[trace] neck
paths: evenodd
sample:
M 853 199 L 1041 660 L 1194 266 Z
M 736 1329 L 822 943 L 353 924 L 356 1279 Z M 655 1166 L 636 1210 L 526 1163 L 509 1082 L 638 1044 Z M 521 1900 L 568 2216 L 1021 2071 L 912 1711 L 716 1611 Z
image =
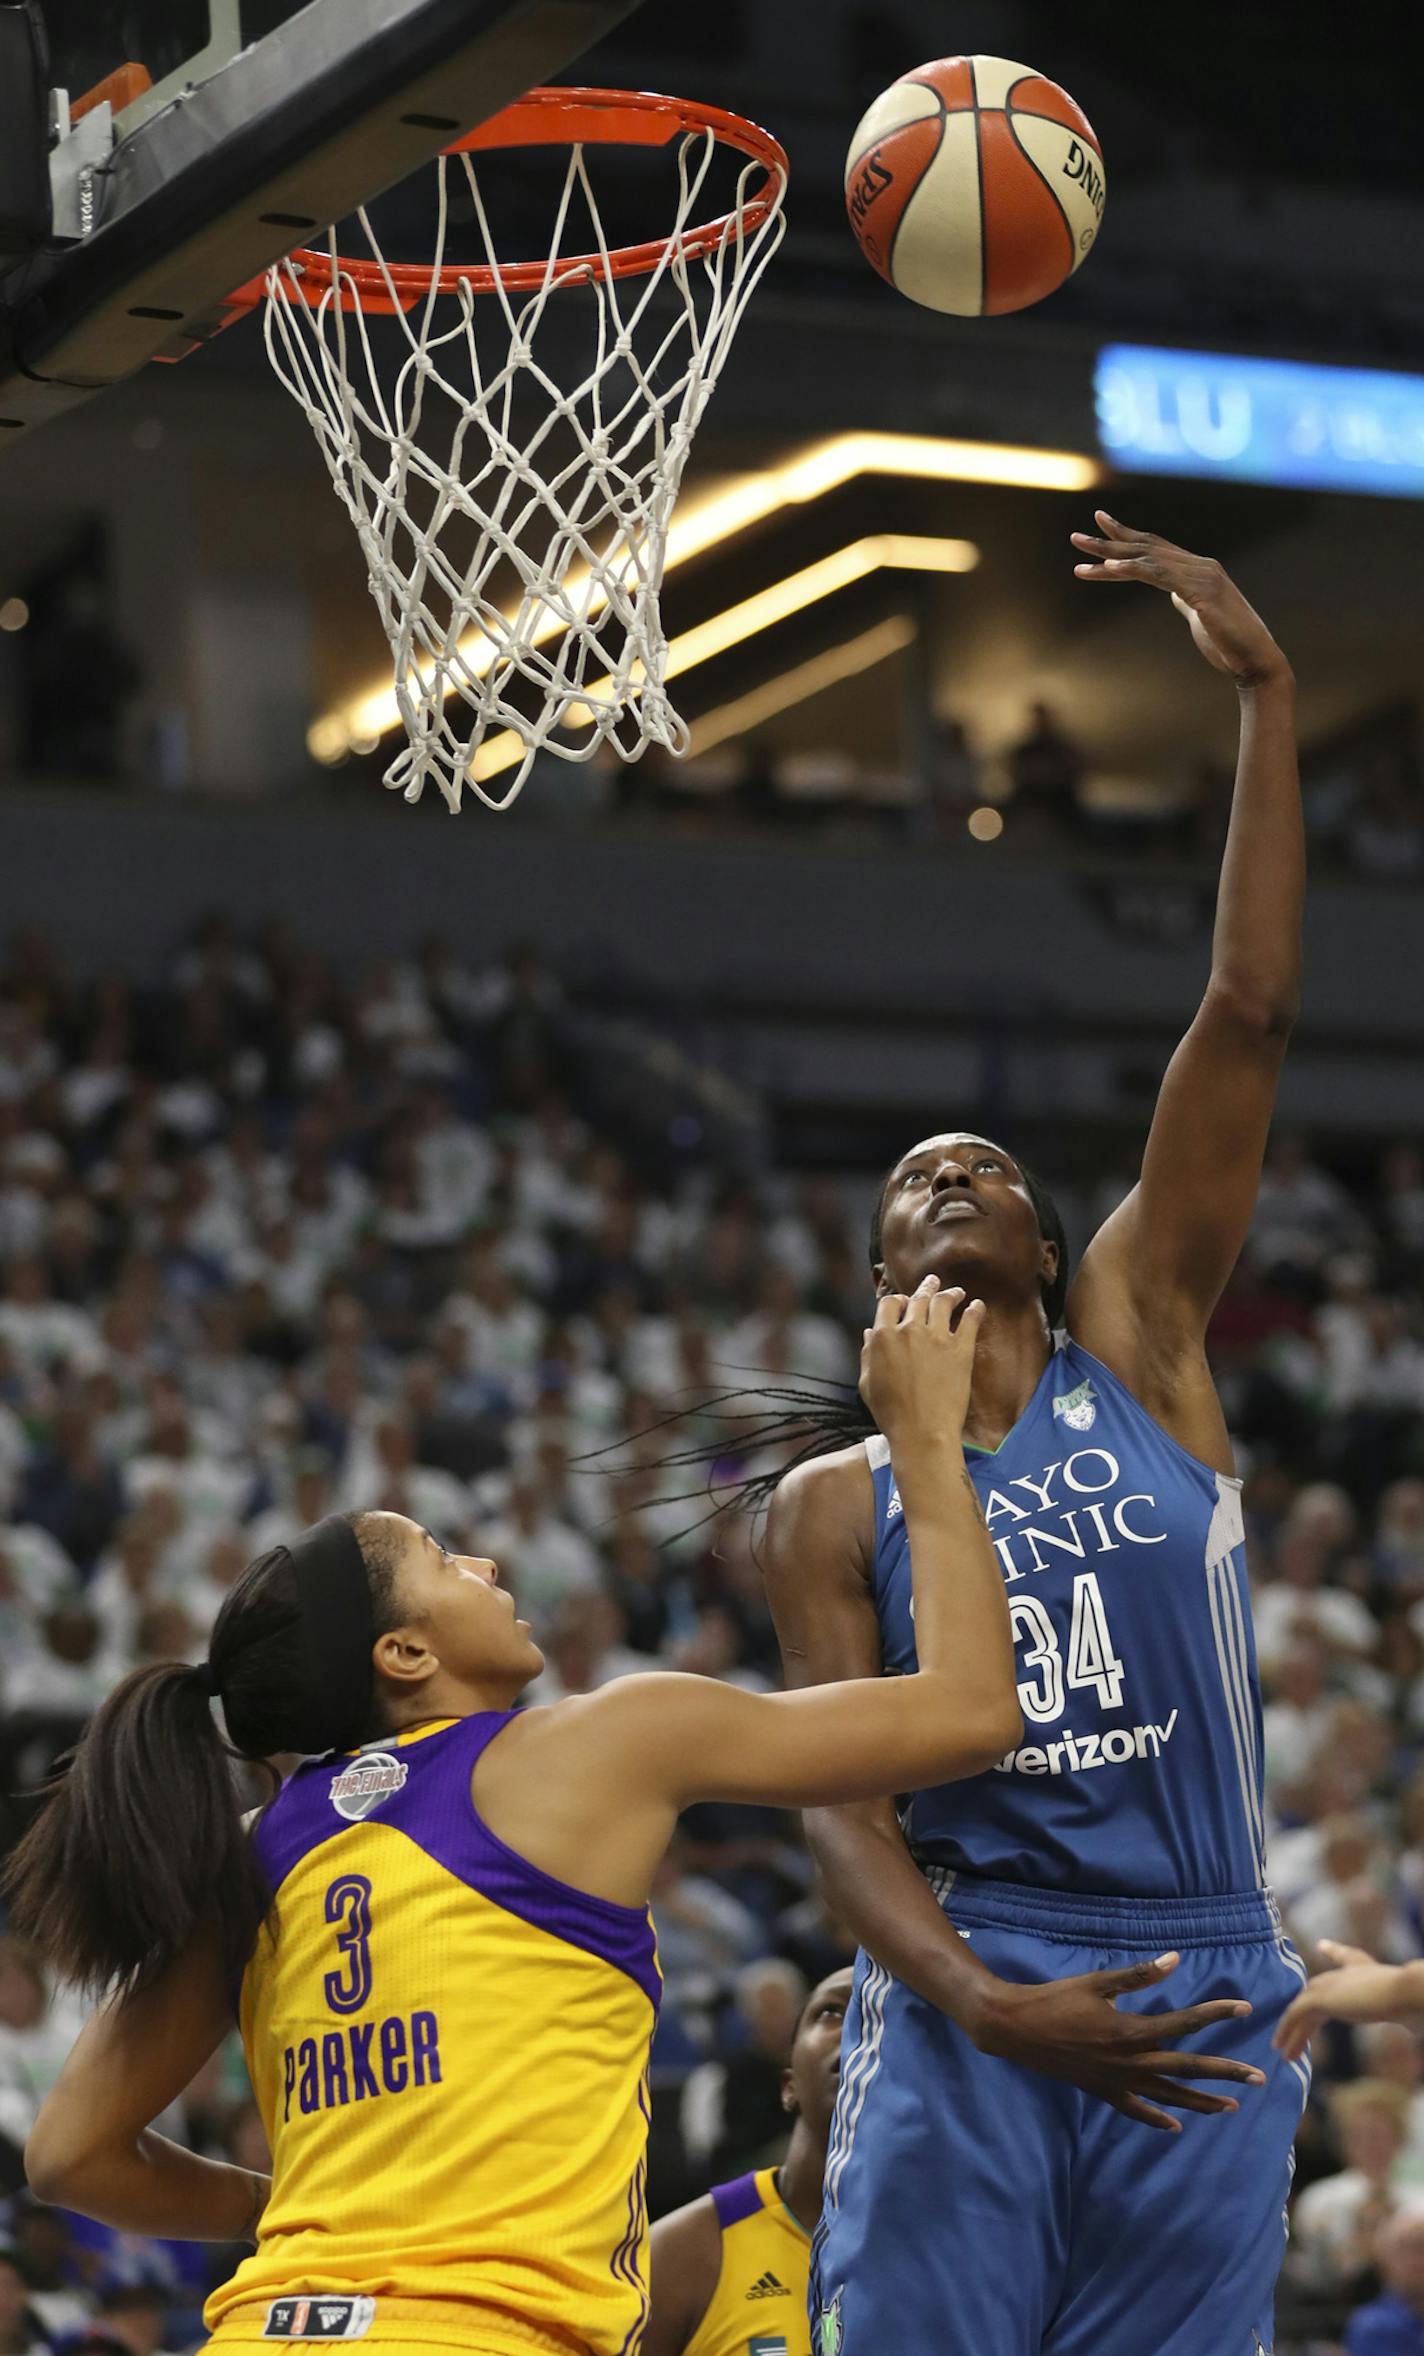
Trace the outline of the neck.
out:
M 1026 1409 L 1051 1355 L 1052 1341 L 1037 1302 L 1031 1308 L 995 1314 L 992 1304 L 982 1327 L 975 1355 L 970 1403 L 964 1426 L 964 1441 L 979 1448 L 996 1449 Z
M 410 1732 L 431 1724 L 509 1709 L 524 1687 L 511 1688 L 509 1682 L 470 1683 L 440 1674 L 410 1692 L 386 1693 L 382 1710 L 383 1732 L 394 1735 Z
M 780 2198 L 796 2220 L 809 2235 L 813 2231 L 821 2213 L 826 2151 L 826 2140 L 814 2137 L 803 2118 L 798 2117 L 794 2125 L 786 2157 L 776 2174 Z

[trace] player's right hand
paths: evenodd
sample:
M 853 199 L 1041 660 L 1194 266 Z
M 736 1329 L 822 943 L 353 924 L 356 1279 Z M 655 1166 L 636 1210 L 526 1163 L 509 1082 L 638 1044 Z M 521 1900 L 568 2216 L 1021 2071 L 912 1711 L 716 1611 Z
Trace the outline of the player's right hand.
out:
M 997 1983 L 973 2036 L 979 2049 L 1081 2088 L 1131 2118 L 1159 2130 L 1179 2134 L 1182 2125 L 1161 2104 L 1200 2113 L 1230 2113 L 1239 2107 L 1233 2097 L 1199 2091 L 1182 2080 L 1222 2080 L 1253 2087 L 1266 2083 L 1262 2070 L 1222 2056 L 1177 2051 L 1179 2041 L 1221 2022 L 1250 2015 L 1253 2007 L 1244 1999 L 1220 1999 L 1172 2012 L 1147 2014 L 1117 2010 L 1118 1997 L 1156 1987 L 1175 1969 L 1181 1957 L 1173 1953 L 1148 1961 L 1044 1983 Z
M 922 1443 L 932 1449 L 961 1439 L 968 1406 L 975 1351 L 985 1309 L 981 1300 L 967 1301 L 962 1287 L 941 1288 L 938 1278 L 930 1274 L 910 1296 L 887 1294 L 877 1304 L 873 1325 L 865 1331 L 859 1382 L 860 1394 L 893 1451 L 911 1452 Z

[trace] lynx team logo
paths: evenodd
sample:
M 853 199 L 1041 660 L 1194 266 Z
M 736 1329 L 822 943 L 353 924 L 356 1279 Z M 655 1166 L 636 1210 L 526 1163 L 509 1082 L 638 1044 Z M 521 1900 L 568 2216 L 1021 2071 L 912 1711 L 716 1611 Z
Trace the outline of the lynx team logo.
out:
M 843 2345 L 842 2304 L 843 2293 L 838 2291 L 829 2306 L 821 2309 L 817 2323 L 815 2356 L 840 2356 Z
M 1068 1394 L 1054 1397 L 1052 1402 L 1054 1417 L 1061 1419 L 1072 1431 L 1083 1432 L 1092 1428 L 1096 1421 L 1097 1409 L 1091 1383 L 1086 1380 Z
M 360 1822 L 387 1798 L 404 1787 L 408 1777 L 407 1765 L 388 1752 L 374 1751 L 363 1754 L 335 1776 L 330 1787 L 330 1801 L 340 1816 L 350 1822 Z

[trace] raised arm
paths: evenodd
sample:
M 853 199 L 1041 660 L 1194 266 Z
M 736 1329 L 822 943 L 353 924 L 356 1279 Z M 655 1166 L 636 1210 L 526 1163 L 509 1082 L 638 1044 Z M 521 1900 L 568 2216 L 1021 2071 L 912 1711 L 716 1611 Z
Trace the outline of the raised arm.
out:
M 1240 704 L 1239 759 L 1219 888 L 1210 975 L 1200 1007 L 1164 1077 L 1137 1186 L 1089 1247 L 1069 1301 L 1075 1335 L 1111 1365 L 1171 1430 L 1183 1420 L 1183 1371 L 1206 1380 L 1202 1346 L 1207 1323 L 1243 1245 L 1253 1213 L 1281 1064 L 1299 998 L 1305 859 L 1295 740 L 1293 674 L 1267 628 L 1218 563 L 1117 523 L 1100 510 L 1101 536 L 1074 533 L 1080 579 L 1103 584 L 1143 583 L 1167 591 L 1206 661 L 1233 680 Z M 1219 1418 L 1201 1394 L 1185 1406 L 1188 1428 L 1176 1433 L 1200 1453 L 1217 1459 L 1226 1445 Z

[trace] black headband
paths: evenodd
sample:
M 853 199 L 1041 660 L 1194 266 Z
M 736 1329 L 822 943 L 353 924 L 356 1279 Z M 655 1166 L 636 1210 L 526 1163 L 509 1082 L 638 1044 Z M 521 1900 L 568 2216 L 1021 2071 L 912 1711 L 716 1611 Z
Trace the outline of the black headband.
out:
M 311 1752 L 354 1749 L 366 1738 L 373 1711 L 375 1673 L 372 1652 L 376 1634 L 368 1573 L 356 1534 L 346 1517 L 333 1514 L 306 1532 L 290 1546 L 301 1613 L 308 1685 L 313 1715 L 307 1746 Z

